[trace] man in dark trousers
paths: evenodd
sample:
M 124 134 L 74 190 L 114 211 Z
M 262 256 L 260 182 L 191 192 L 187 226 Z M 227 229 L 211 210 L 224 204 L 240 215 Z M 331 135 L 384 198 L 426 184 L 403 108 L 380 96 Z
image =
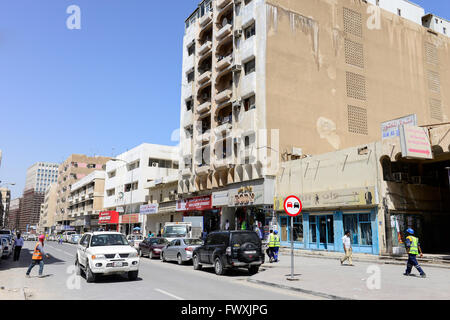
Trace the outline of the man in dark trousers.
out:
M 417 260 L 417 256 L 420 252 L 420 256 L 422 259 L 423 255 L 420 245 L 418 237 L 414 237 L 414 233 L 415 233 L 413 229 L 410 228 L 406 230 L 407 235 L 405 243 L 408 256 L 407 268 L 404 274 L 406 276 L 410 276 L 413 266 L 418 270 L 422 278 L 427 278 L 425 273 L 420 266 Z
M 26 273 L 26 277 L 28 278 L 30 277 L 30 273 L 34 266 L 38 265 L 39 263 L 39 277 L 41 278 L 43 277 L 44 261 L 43 263 L 44 256 L 49 259 L 49 255 L 44 252 L 44 245 L 45 237 L 46 236 L 43 235 L 39 236 L 39 240 L 34 249 L 32 257 L 32 261 Z
M 14 241 L 14 245 L 15 245 L 13 261 L 18 261 L 20 258 L 20 253 L 23 246 L 24 242 L 23 238 L 22 238 L 20 233 L 17 233 L 17 236 L 15 240 Z

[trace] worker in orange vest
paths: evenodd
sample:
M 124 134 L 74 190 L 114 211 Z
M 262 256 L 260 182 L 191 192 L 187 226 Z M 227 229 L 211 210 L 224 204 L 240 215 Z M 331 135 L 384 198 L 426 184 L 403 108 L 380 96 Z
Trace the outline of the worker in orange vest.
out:
M 49 255 L 44 253 L 44 243 L 45 237 L 46 236 L 42 235 L 40 237 L 39 235 L 39 240 L 34 249 L 32 257 L 32 261 L 27 271 L 26 276 L 26 277 L 30 278 L 30 273 L 34 266 L 35 267 L 38 263 L 40 267 L 39 270 L 39 277 L 42 278 L 43 276 L 43 272 L 44 264 L 43 260 L 44 254 L 49 259 Z

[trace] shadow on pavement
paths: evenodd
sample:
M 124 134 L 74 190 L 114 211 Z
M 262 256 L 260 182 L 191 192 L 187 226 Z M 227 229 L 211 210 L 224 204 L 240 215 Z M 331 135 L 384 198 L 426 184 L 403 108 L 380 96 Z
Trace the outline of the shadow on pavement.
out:
M 23 247 L 21 251 L 20 256 L 18 261 L 13 261 L 13 253 L 8 259 L 3 259 L 0 263 L 0 270 L 6 270 L 16 268 L 27 268 L 31 264 L 32 260 L 33 249 L 30 249 Z M 63 264 L 67 262 L 59 259 L 49 254 L 50 258 L 44 258 L 44 265 L 57 264 Z M 38 269 L 38 266 L 34 267 Z M 45 251 L 45 245 L 44 248 Z

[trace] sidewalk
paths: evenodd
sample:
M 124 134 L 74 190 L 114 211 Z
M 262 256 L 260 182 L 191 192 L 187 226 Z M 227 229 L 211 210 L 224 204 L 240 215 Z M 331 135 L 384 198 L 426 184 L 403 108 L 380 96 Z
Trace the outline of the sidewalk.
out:
M 423 265 L 424 270 L 427 274 L 427 278 L 423 279 L 419 277 L 410 276 L 410 277 L 403 276 L 406 264 L 399 265 L 385 264 L 379 261 L 365 262 L 354 260 L 355 267 L 341 266 L 339 258 L 329 259 L 301 256 L 294 256 L 294 271 L 299 281 L 288 281 L 291 271 L 290 265 L 291 261 L 291 256 L 283 253 L 280 256 L 280 262 L 271 264 L 267 262 L 255 276 L 251 277 L 248 281 L 265 285 L 312 294 L 319 298 L 338 299 L 381 300 L 395 300 L 408 298 L 413 300 L 450 299 L 450 270 Z M 380 289 L 369 289 L 368 282 L 374 285 L 374 274 L 369 267 L 380 271 Z M 417 270 L 413 270 L 413 274 L 418 274 Z

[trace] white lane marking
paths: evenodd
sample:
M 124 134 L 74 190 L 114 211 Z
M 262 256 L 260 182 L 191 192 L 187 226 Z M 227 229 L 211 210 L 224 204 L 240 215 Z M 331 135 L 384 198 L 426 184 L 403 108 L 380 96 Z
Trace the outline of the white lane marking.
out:
M 184 299 L 179 297 L 165 291 L 160 289 L 155 289 L 155 291 L 157 291 L 165 295 L 169 296 L 178 300 L 186 300 Z

